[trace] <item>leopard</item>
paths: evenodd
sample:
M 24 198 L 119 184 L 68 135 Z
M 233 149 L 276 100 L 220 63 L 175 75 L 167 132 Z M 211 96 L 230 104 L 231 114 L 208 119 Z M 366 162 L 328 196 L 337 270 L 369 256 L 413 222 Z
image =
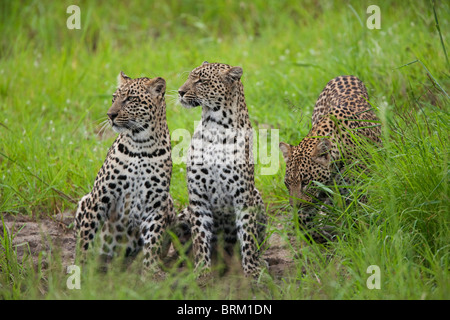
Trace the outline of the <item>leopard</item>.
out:
M 253 154 L 253 132 L 245 99 L 242 81 L 243 68 L 222 63 L 210 63 L 206 61 L 191 71 L 186 81 L 178 90 L 179 103 L 186 108 L 202 107 L 201 119 L 193 134 L 187 155 L 186 170 L 189 204 L 178 217 L 180 223 L 184 221 L 184 231 L 191 237 L 195 263 L 195 271 L 199 278 L 211 275 L 211 260 L 218 247 L 218 239 L 223 240 L 226 254 L 233 255 L 233 249 L 239 240 L 241 263 L 245 276 L 258 277 L 266 266 L 261 254 L 261 245 L 264 240 L 267 218 L 262 197 L 255 185 L 255 178 Z
M 323 186 L 345 186 L 357 184 L 357 180 L 351 175 L 344 174 L 352 166 L 361 170 L 367 170 L 366 166 L 360 157 L 365 153 L 360 151 L 364 144 L 359 142 L 365 141 L 377 147 L 382 145 L 381 136 L 381 124 L 369 101 L 367 89 L 362 81 L 355 76 L 349 75 L 343 75 L 330 80 L 320 94 L 313 109 L 310 131 L 297 146 L 280 141 L 279 147 L 286 164 L 284 183 L 289 193 L 289 200 L 291 207 L 297 209 L 299 224 L 309 235 L 309 239 L 318 242 L 328 242 L 336 236 L 328 225 L 323 224 L 327 215 L 326 208 L 334 205 L 332 198 Z M 340 194 L 345 197 L 349 194 L 348 188 L 339 188 Z
M 118 77 L 118 87 L 113 95 L 112 104 L 107 113 L 107 122 L 118 135 L 107 153 L 106 158 L 96 177 L 92 190 L 81 198 L 78 204 L 75 216 L 74 227 L 84 262 L 89 248 L 96 247 L 95 252 L 105 261 L 109 261 L 115 256 L 136 257 L 138 253 L 143 252 L 143 270 L 148 271 L 160 272 L 161 259 L 167 254 L 169 243 L 167 232 L 175 220 L 173 200 L 169 192 L 172 172 L 171 147 L 170 135 L 166 119 L 166 109 L 165 98 L 166 80 L 160 77 L 152 78 L 145 77 L 132 79 L 121 71 Z

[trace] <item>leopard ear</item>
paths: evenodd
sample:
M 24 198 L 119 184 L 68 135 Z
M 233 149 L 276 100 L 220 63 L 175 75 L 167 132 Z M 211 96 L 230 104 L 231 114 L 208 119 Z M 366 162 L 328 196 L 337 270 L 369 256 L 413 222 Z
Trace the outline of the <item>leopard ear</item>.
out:
M 147 79 L 144 81 L 144 85 L 148 92 L 152 93 L 151 94 L 159 96 L 159 95 L 163 96 L 165 95 L 166 83 L 165 79 L 161 78 L 162 77 L 156 77 L 158 78 L 151 79 Z
M 242 77 L 243 71 L 244 70 L 240 67 L 232 67 L 232 68 L 224 72 L 224 77 L 227 81 L 232 82 L 238 81 Z
M 292 152 L 292 146 L 286 143 L 282 142 L 280 142 L 279 147 L 282 152 L 283 156 L 283 158 L 287 164 L 291 156 Z
M 207 61 L 205 61 L 201 64 L 204 65 L 209 64 L 209 62 Z
M 327 166 L 328 166 L 331 160 L 331 148 L 332 146 L 330 140 L 324 138 L 324 139 L 319 140 L 314 149 L 312 155 L 313 160 L 322 165 Z
M 132 79 L 126 75 L 125 75 L 123 71 L 121 71 L 118 76 L 118 85 L 119 87 L 125 84 Z

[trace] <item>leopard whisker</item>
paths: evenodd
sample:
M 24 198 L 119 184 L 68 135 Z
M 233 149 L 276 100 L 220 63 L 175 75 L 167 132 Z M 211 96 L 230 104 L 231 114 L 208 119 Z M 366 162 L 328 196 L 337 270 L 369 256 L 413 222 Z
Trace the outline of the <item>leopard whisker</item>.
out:
M 172 89 L 174 90 L 168 90 L 167 89 L 166 94 L 168 93 L 173 94 L 178 94 L 178 90 Z
M 106 129 L 109 125 L 109 120 L 107 119 L 105 120 L 100 123 L 101 125 L 101 127 L 97 134 L 99 136 L 103 136 L 104 133 Z
M 179 103 L 178 92 L 174 93 L 176 94 L 166 94 L 166 101 L 170 102 L 170 103 L 175 105 L 179 105 L 180 101 Z

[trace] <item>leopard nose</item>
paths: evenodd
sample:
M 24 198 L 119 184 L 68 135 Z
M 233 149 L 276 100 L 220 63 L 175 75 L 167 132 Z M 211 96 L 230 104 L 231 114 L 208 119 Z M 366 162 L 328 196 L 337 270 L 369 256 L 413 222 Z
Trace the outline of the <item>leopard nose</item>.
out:
M 109 113 L 108 111 L 107 115 L 110 119 L 112 122 L 118 115 L 118 113 L 113 112 Z
M 182 97 L 185 95 L 186 91 L 180 90 L 178 90 L 178 92 L 181 98 Z

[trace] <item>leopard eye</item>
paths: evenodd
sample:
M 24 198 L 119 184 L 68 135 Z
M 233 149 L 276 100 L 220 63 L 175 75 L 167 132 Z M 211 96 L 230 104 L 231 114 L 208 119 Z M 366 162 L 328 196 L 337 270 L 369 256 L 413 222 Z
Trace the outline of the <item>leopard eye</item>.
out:
M 124 100 L 127 102 L 138 102 L 140 101 L 138 97 L 134 96 L 129 96 Z
M 116 95 L 113 95 L 112 98 L 112 102 L 113 104 L 116 99 Z
M 197 82 L 197 83 L 202 84 L 206 84 L 211 80 L 204 78 L 200 78 Z

